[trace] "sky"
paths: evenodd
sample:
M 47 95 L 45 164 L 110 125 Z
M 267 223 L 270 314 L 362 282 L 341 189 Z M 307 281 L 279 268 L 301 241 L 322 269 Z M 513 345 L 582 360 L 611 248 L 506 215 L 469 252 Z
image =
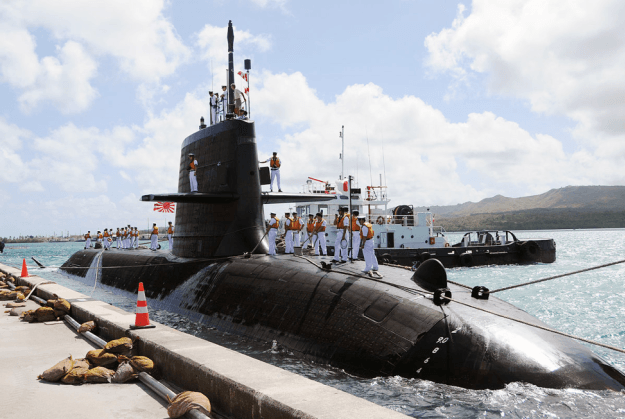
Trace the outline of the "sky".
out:
M 201 2 L 149 0 L 90 2 L 79 0 L 4 0 L 0 2 L 0 236 L 75 234 L 132 224 L 143 228 L 175 218 L 154 212 L 152 203 L 139 202 L 143 193 L 176 192 L 181 142 L 198 129 L 200 115 L 208 119 L 208 90 L 224 85 L 227 65 L 226 26 L 231 19 L 235 29 L 235 71 L 243 70 L 243 59 L 250 59 L 250 117 L 255 121 L 259 156 L 267 159 L 275 150 L 282 159 L 282 190 L 299 193 L 308 176 L 333 182 L 341 173 L 341 126 L 345 127 L 345 175 L 354 175 L 359 186 L 378 185 L 381 173 L 393 205 L 451 205 L 501 195 L 518 198 L 570 185 L 624 185 L 625 163 L 625 2 L 614 0 L 552 0 L 456 1 L 396 0 L 380 1 L 208 0 Z

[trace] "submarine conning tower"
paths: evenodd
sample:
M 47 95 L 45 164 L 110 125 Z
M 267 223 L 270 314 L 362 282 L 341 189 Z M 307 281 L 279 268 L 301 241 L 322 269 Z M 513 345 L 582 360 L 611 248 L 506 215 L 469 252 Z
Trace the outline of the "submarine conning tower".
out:
M 173 252 L 175 256 L 190 258 L 202 258 L 241 255 L 246 252 L 267 253 L 268 243 L 264 236 L 263 203 L 283 203 L 333 200 L 333 196 L 317 196 L 309 194 L 262 193 L 255 134 L 254 122 L 246 119 L 236 119 L 234 112 L 234 93 L 231 86 L 234 82 L 233 46 L 234 42 L 234 33 L 231 20 L 228 26 L 228 93 L 229 101 L 227 119 L 207 127 L 202 124 L 200 130 L 189 136 L 182 142 L 178 183 L 178 193 L 152 194 L 142 196 L 142 201 L 158 201 L 177 202 L 176 219 Z M 197 160 L 196 175 L 199 191 L 191 192 L 189 177 L 190 153 L 194 153 L 194 160 Z M 265 178 L 269 177 L 268 168 L 265 168 Z
M 260 198 L 261 188 L 254 125 L 252 121 L 230 119 L 198 131 L 185 139 L 182 144 L 178 185 L 178 194 L 189 194 L 190 202 L 179 202 L 176 214 L 176 223 L 175 244 L 173 254 L 182 257 L 203 257 L 226 256 L 248 252 L 256 246 L 264 235 L 262 207 Z M 189 166 L 189 153 L 193 153 L 198 163 L 196 174 L 198 185 L 198 193 L 190 195 Z M 265 242 L 260 244 L 258 251 L 263 253 L 267 251 Z M 198 202 L 192 202 L 196 194 Z

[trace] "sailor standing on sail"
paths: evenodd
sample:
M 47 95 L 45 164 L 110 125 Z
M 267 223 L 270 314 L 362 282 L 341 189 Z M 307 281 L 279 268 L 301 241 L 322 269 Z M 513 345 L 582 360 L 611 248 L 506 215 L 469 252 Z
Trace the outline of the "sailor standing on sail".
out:
M 154 251 L 158 250 L 158 228 L 154 222 L 153 225 L 153 229 L 151 235 L 151 244 L 150 249 Z
M 116 236 L 117 242 L 117 248 L 118 250 L 122 248 L 122 233 L 120 230 L 120 228 L 117 228 Z
M 269 242 L 269 250 L 268 255 L 276 255 L 276 237 L 279 225 L 279 221 L 275 218 L 276 213 L 270 213 L 271 218 L 267 229 L 267 233 Z
M 285 238 L 285 254 L 289 254 L 294 253 L 293 244 L 292 220 L 290 217 L 290 213 L 286 211 L 284 220 Z
M 190 187 L 190 191 L 191 193 L 198 192 L 198 187 L 196 173 L 196 169 L 198 165 L 198 163 L 196 159 L 195 161 L 194 153 L 189 153 L 189 165 L 187 170 L 189 170 Z
M 88 233 L 84 235 L 85 241 L 85 249 L 90 248 L 91 246 L 91 240 L 90 231 L 88 231 Z
M 258 163 L 265 163 L 269 162 L 271 171 L 270 187 L 270 191 L 273 192 L 273 188 L 274 178 L 275 180 L 277 177 L 278 192 L 282 192 L 280 182 L 280 173 L 281 161 L 277 156 L 277 152 L 273 152 L 273 156 L 266 160 Z
M 227 88 L 228 87 L 224 85 L 223 87 L 222 85 L 222 92 L 220 103 L 221 101 L 221 121 L 222 121 L 226 120 L 228 95 L 226 94 Z
M 348 209 L 344 207 L 340 207 L 339 212 L 340 214 L 336 225 L 337 231 L 335 243 L 334 248 L 334 255 L 333 262 L 347 263 L 348 242 L 349 238 L 348 232 L 349 226 L 349 217 L 345 213 Z M 342 261 L 340 260 L 342 255 Z
M 293 247 L 300 247 L 300 230 L 302 229 L 303 225 L 301 218 L 298 216 L 297 212 L 293 212 L 292 215 L 293 215 L 292 220 L 293 220 L 292 225 L 293 243 Z
M 97 235 L 96 238 L 97 236 L 96 242 L 100 244 L 101 245 L 102 245 L 103 235 L 102 236 L 101 231 L 97 231 Z
M 351 219 L 352 227 L 352 249 L 353 253 L 349 255 L 352 260 L 357 260 L 359 255 L 360 249 L 360 226 L 358 222 L 358 218 L 359 212 L 358 210 L 353 210 Z
M 374 233 L 373 226 L 369 223 L 365 222 L 365 216 L 359 216 L 358 219 L 361 229 L 360 233 L 361 243 L 361 247 L 365 261 L 365 269 L 361 272 L 368 273 L 372 270 L 377 271 L 378 269 L 378 264 L 377 259 L 375 255 L 373 244 L 373 239 Z
M 169 224 L 167 234 L 170 252 L 171 251 L 173 250 L 173 237 L 174 229 L 171 221 L 169 221 L 168 224 Z
M 209 91 L 210 114 L 211 115 L 210 124 L 211 125 L 213 125 L 217 123 L 217 98 L 214 96 L 212 91 Z
M 315 255 L 320 255 L 320 248 L 323 255 L 327 256 L 327 250 L 326 245 L 325 232 L 327 224 L 323 218 L 321 213 L 316 213 L 316 219 L 315 226 L 313 232 L 316 237 L 315 246 Z

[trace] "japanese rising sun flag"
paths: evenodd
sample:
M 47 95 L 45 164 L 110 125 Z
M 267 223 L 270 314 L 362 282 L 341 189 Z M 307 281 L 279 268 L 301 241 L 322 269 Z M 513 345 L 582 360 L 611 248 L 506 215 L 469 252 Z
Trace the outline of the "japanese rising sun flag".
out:
M 173 213 L 175 209 L 175 203 L 169 202 L 158 202 L 154 204 L 154 211 L 169 213 Z
M 248 81 L 248 74 L 246 73 L 241 72 L 243 71 L 239 71 L 238 74 L 240 76 L 246 81 Z

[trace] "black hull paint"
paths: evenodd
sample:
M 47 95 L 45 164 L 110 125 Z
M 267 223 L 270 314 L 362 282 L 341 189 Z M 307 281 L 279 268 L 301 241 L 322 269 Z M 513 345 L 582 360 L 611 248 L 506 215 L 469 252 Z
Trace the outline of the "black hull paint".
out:
M 445 268 L 470 267 L 494 265 L 526 264 L 541 263 L 553 263 L 556 259 L 556 247 L 554 239 L 534 239 L 526 241 L 520 241 L 505 245 L 475 246 L 462 247 L 458 246 L 439 248 L 421 249 L 399 248 L 374 248 L 379 264 L 393 264 L 410 267 L 417 267 L 424 261 L 430 259 L 438 259 Z M 334 255 L 334 246 L 328 247 L 329 254 Z
M 441 307 L 434 305 L 431 299 L 414 295 L 395 287 L 355 276 L 364 267 L 361 261 L 336 267 L 330 272 L 320 269 L 305 259 L 288 255 L 268 256 L 236 257 L 210 263 L 205 260 L 179 259 L 166 252 L 132 251 L 109 251 L 102 254 L 102 267 L 100 281 L 104 284 L 134 293 L 140 281 L 144 283 L 149 306 L 183 314 L 206 325 L 266 342 L 277 341 L 286 348 L 364 376 L 391 375 L 425 379 L 472 389 L 500 388 L 511 382 L 520 381 L 553 388 L 624 389 L 625 377 L 575 341 L 454 303 Z M 475 300 L 463 289 L 450 284 L 454 299 L 540 325 L 544 324 L 523 311 L 494 297 L 489 300 Z M 89 267 L 98 253 L 95 249 L 76 252 L 66 263 L 67 271 L 84 277 L 86 271 L 71 267 Z M 383 266 L 384 281 L 422 291 L 411 279 L 411 271 Z

